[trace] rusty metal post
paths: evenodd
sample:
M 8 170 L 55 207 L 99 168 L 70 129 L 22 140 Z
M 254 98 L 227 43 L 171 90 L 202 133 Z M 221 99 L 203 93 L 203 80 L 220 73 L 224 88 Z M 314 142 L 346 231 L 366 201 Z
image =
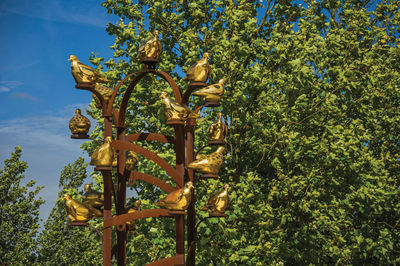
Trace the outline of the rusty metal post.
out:
M 188 208 L 187 213 L 187 221 L 188 243 L 188 255 L 186 264 L 191 266 L 195 266 L 195 251 L 196 247 L 195 243 L 196 239 L 195 225 L 195 214 L 196 216 L 195 207 L 195 195 L 193 190 L 192 192 L 192 200 Z M 188 164 L 194 160 L 194 127 L 195 120 L 189 119 L 187 123 L 186 130 L 186 139 L 185 143 L 186 149 L 186 159 Z M 194 171 L 190 169 L 187 170 L 188 176 L 190 181 L 194 182 Z
M 118 172 L 117 195 L 117 204 L 116 209 L 117 215 L 120 215 L 126 213 L 126 184 L 127 174 L 124 169 L 125 167 L 125 158 L 126 160 L 125 150 L 120 150 L 118 156 L 118 169 L 117 174 Z M 126 242 L 127 234 L 126 230 L 122 231 L 117 230 L 117 264 L 120 266 L 126 265 Z M 117 128 L 117 132 L 118 140 L 125 140 L 125 128 Z
M 112 219 L 111 211 L 112 207 L 112 193 L 113 189 L 112 174 L 111 169 L 107 170 L 102 170 L 103 179 L 104 183 L 104 204 L 103 217 L 103 221 L 110 219 Z M 108 227 L 103 229 L 103 266 L 111 266 L 112 232 L 112 227 Z M 112 136 L 112 116 L 104 116 L 104 139 L 108 136 Z
M 180 181 L 177 185 L 179 187 L 183 187 L 184 183 L 184 178 L 185 170 L 184 166 L 185 160 L 185 148 L 184 129 L 184 125 L 174 125 L 175 134 L 176 140 L 175 144 L 176 160 L 176 169 L 181 176 L 182 177 Z M 183 255 L 184 257 L 185 251 L 185 236 L 184 219 L 185 219 L 184 215 L 175 215 L 176 235 L 176 255 Z

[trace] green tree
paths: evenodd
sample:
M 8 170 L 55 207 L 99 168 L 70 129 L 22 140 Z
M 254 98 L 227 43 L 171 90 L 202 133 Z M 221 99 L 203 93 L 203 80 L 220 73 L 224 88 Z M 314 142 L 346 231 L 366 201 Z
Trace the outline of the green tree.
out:
M 0 264 L 28 264 L 36 260 L 36 242 L 35 237 L 40 227 L 39 222 L 39 208 L 44 202 L 41 198 L 37 199 L 37 195 L 42 188 L 35 186 L 35 181 L 30 181 L 25 185 L 20 185 L 24 176 L 23 174 L 28 167 L 26 162 L 20 161 L 22 151 L 21 147 L 16 146 L 11 158 L 4 161 L 4 168 L 0 170 Z
M 230 129 L 228 140 L 228 154 L 217 181 L 200 181 L 196 187 L 198 205 L 204 203 L 209 195 L 220 189 L 224 183 L 230 183 L 232 204 L 226 219 L 210 219 L 199 225 L 197 261 L 199 265 L 241 264 L 258 265 L 283 263 L 292 264 L 328 264 L 339 263 L 362 264 L 399 264 L 400 242 L 400 185 L 400 142 L 399 138 L 400 116 L 400 50 L 399 46 L 400 2 L 396 1 L 264 1 L 205 0 L 193 2 L 164 0 L 144 1 L 106 0 L 103 4 L 109 12 L 121 17 L 119 21 L 108 25 L 107 32 L 115 36 L 114 57 L 107 60 L 94 55 L 90 60 L 101 70 L 106 65 L 105 74 L 113 86 L 127 74 L 143 69 L 137 59 L 137 51 L 141 41 L 148 37 L 150 31 L 157 29 L 162 33 L 163 51 L 158 68 L 172 74 L 179 87 L 186 88 L 187 84 L 181 80 L 183 72 L 205 52 L 211 52 L 213 73 L 209 83 L 214 83 L 224 76 L 227 80 L 227 89 L 220 108 L 203 110 L 196 131 L 196 148 L 206 143 L 206 129 L 215 118 L 217 111 L 222 111 Z M 171 128 L 165 125 L 159 95 L 164 90 L 171 92 L 165 82 L 150 76 L 138 85 L 130 99 L 127 115 L 127 133 L 150 132 L 173 134 Z M 174 254 L 174 238 L 171 221 L 163 219 L 149 219 L 139 222 L 137 232 L 128 239 L 128 262 L 137 265 Z M 134 187 L 143 201 L 142 208 L 151 208 L 161 193 L 148 184 L 137 182 Z M 173 163 L 173 149 L 164 145 L 145 143 L 146 147 L 156 152 L 166 160 Z M 138 170 L 169 180 L 161 169 L 143 158 Z M 99 123 L 91 138 L 102 139 L 102 121 L 99 110 L 91 105 L 91 114 Z M 99 142 L 87 142 L 83 147 L 90 155 Z M 190 106 L 198 106 L 202 102 L 195 98 Z
M 44 228 L 39 237 L 38 261 L 40 265 L 98 265 L 102 263 L 101 241 L 100 237 L 96 232 L 96 228 L 102 225 L 95 220 L 89 222 L 90 226 L 86 227 L 76 226 L 70 226 L 70 221 L 65 210 L 65 204 L 62 198 L 65 193 L 69 194 L 75 198 L 83 192 L 78 190 L 82 185 L 86 177 L 86 169 L 87 165 L 82 157 L 72 164 L 66 165 L 62 171 L 60 177 L 59 186 L 60 190 L 58 199 L 56 203 L 44 225 Z M 101 226 L 98 230 L 102 230 Z

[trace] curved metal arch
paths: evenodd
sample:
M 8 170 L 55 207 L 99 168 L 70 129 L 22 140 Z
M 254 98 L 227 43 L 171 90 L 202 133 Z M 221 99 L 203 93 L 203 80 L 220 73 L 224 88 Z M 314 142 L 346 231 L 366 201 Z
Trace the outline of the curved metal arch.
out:
M 152 217 L 174 217 L 170 214 L 170 210 L 166 209 L 145 209 L 147 210 L 142 210 L 131 213 L 128 213 L 115 216 L 110 219 L 104 220 L 104 228 L 110 227 L 112 226 L 116 226 L 118 231 L 124 231 L 126 227 L 126 222 L 130 221 L 135 220 Z
M 135 133 L 137 134 L 132 134 L 127 136 L 127 140 L 131 142 L 136 141 L 157 141 L 166 143 L 175 144 L 175 137 L 161 134 L 153 133 Z
M 164 266 L 171 265 L 184 265 L 184 255 L 180 254 L 181 255 L 177 255 L 174 257 L 167 258 L 161 259 L 147 264 L 144 266 L 153 266 L 166 265 Z
M 120 111 L 117 127 L 124 127 L 125 122 L 125 118 L 127 106 L 130 96 L 134 88 L 141 79 L 146 75 L 151 73 L 161 77 L 168 82 L 172 89 L 174 94 L 175 100 L 182 103 L 182 93 L 170 75 L 163 71 L 159 71 L 154 69 L 147 69 L 142 71 L 130 74 L 118 83 L 114 90 L 107 107 L 107 111 L 111 113 L 112 106 L 118 91 L 123 84 L 124 84 L 126 80 L 133 76 L 135 76 L 129 85 L 124 95 L 121 103 L 119 113 Z
M 167 172 L 167 174 L 171 176 L 175 182 L 177 187 L 177 188 L 181 188 L 184 184 L 182 182 L 183 178 L 175 168 L 174 168 L 164 160 L 160 157 L 154 153 L 140 146 L 126 141 L 118 140 L 113 140 L 111 144 L 115 149 L 120 150 L 132 150 L 137 153 L 153 161 Z
M 148 174 L 147 174 L 140 172 L 134 171 L 130 173 L 128 184 L 130 185 L 134 184 L 136 180 L 141 180 L 152 184 L 159 187 L 160 188 L 167 192 L 171 192 L 177 189 L 165 182 L 160 179 Z

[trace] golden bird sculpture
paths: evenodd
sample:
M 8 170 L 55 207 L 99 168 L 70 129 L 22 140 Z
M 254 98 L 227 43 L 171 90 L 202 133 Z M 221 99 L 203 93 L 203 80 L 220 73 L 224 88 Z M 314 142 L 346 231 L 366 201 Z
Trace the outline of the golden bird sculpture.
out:
M 202 97 L 204 101 L 208 102 L 212 102 L 218 104 L 219 104 L 222 97 L 224 93 L 224 88 L 226 81 L 225 79 L 221 79 L 219 82 L 198 90 L 193 93 L 192 95 Z
M 209 198 L 206 205 L 200 208 L 200 210 L 207 211 L 208 211 L 215 214 L 224 214 L 226 209 L 228 208 L 230 201 L 228 193 L 229 188 L 229 184 L 225 184 L 223 190 Z
M 132 207 L 129 208 L 127 213 L 133 213 L 139 210 L 141 204 L 141 200 L 137 200 L 133 203 Z M 133 232 L 131 231 L 135 230 L 135 220 L 132 220 L 127 222 L 128 227 L 128 231 Z
M 91 160 L 89 164 L 98 167 L 111 167 L 113 162 L 114 156 L 114 150 L 111 145 L 111 141 L 112 141 L 110 136 L 107 136 L 105 140 L 104 144 L 94 151 L 91 157 Z
M 132 151 L 128 151 L 126 158 L 125 165 L 125 169 L 129 171 L 134 171 L 139 160 L 139 159 L 136 153 Z M 118 163 L 117 156 L 115 153 L 112 165 L 112 167 L 117 167 Z
M 165 115 L 167 119 L 167 122 L 173 120 L 179 120 L 184 121 L 190 118 L 196 119 L 200 117 L 200 115 L 195 113 L 189 109 L 186 105 L 181 104 L 171 99 L 167 92 L 162 92 L 160 98 L 162 98 L 162 103 Z
M 143 42 L 139 48 L 139 51 L 138 58 L 143 60 L 144 59 L 157 59 L 161 53 L 162 52 L 162 48 L 161 44 L 159 40 L 159 34 L 158 30 L 155 30 L 152 37 Z
M 201 156 L 197 159 L 189 164 L 188 168 L 195 170 L 202 173 L 216 175 L 218 174 L 220 166 L 222 165 L 223 160 L 223 156 L 225 149 L 224 147 L 218 147 L 218 149 L 214 152 L 210 154 Z
M 185 184 L 185 186 L 172 192 L 171 192 L 165 197 L 159 201 L 154 204 L 161 207 L 164 207 L 170 210 L 175 210 L 182 211 L 187 209 L 191 201 L 192 197 L 191 189 L 194 189 L 193 183 L 190 181 Z
M 89 220 L 94 217 L 98 217 L 102 216 L 102 215 L 101 211 L 94 208 L 91 208 L 73 199 L 70 195 L 66 194 L 65 194 L 63 198 L 65 201 L 65 207 L 68 214 L 68 216 L 71 220 L 73 222 L 85 222 Z
M 208 52 L 204 53 L 202 59 L 193 65 L 188 69 L 187 74 L 183 79 L 184 80 L 188 80 L 191 82 L 206 82 L 209 77 L 211 73 L 211 68 L 208 62 L 209 54 Z
M 75 113 L 76 113 L 74 117 L 69 121 L 69 127 L 71 131 L 72 135 L 72 137 L 80 138 L 81 137 L 88 137 L 87 134 L 90 128 L 91 124 L 89 119 L 82 115 L 81 114 L 81 110 L 76 108 Z
M 95 70 L 91 67 L 84 64 L 79 61 L 75 55 L 70 55 L 68 61 L 71 61 L 71 71 L 76 83 L 84 83 L 88 84 L 99 83 L 105 83 L 109 82 L 106 78 L 101 75 Z
M 224 141 L 225 138 L 228 132 L 228 128 L 222 121 L 222 113 L 217 113 L 217 120 L 209 127 L 208 132 L 208 136 L 210 141 Z
M 113 93 L 113 89 L 107 87 L 100 83 L 95 83 L 94 90 L 101 94 L 102 97 L 107 104 L 108 101 Z M 92 93 L 92 96 L 95 101 L 96 105 L 97 108 L 101 108 L 101 102 L 99 98 L 98 98 L 96 94 Z
M 97 191 L 91 188 L 92 187 L 88 184 L 85 184 L 84 187 L 85 192 L 82 199 L 82 203 L 89 207 L 99 209 L 104 206 L 104 197 L 103 193 Z
M 135 152 L 133 151 L 128 151 L 127 157 L 126 158 L 125 169 L 129 171 L 134 171 L 139 160 L 139 159 Z

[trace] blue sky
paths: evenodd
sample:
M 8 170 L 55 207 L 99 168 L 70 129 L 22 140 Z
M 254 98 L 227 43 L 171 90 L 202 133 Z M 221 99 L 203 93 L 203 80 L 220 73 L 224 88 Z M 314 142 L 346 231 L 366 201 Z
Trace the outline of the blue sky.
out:
M 91 100 L 91 94 L 74 88 L 75 84 L 70 71 L 69 54 L 75 54 L 83 62 L 89 64 L 88 58 L 93 51 L 103 57 L 110 58 L 112 52 L 109 48 L 113 43 L 113 38 L 106 33 L 105 29 L 108 21 L 116 21 L 115 17 L 108 15 L 100 0 L 1 0 L 0 5 L 0 29 L 2 37 L 0 44 L 0 166 L 2 170 L 4 159 L 9 158 L 16 145 L 22 146 L 22 159 L 28 162 L 29 167 L 25 174 L 27 180 L 36 180 L 38 185 L 46 185 L 40 195 L 47 202 L 41 209 L 41 218 L 46 219 L 57 197 L 59 175 L 65 164 L 74 162 L 79 156 L 83 156 L 80 146 L 84 141 L 70 139 L 68 123 L 76 108 L 85 109 Z

